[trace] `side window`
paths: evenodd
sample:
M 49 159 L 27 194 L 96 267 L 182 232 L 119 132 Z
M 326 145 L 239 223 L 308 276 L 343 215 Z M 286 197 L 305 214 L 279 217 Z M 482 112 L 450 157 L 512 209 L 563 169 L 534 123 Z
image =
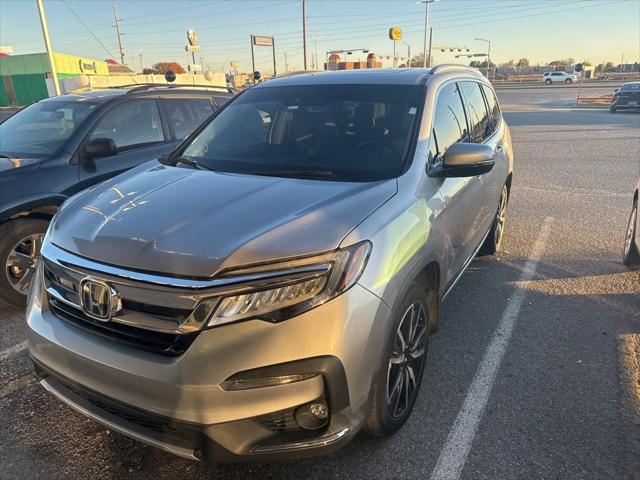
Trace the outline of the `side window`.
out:
M 474 143 L 482 143 L 492 133 L 491 124 L 482 92 L 480 84 L 476 82 L 464 81 L 466 82 L 459 82 L 466 98 L 467 106 L 467 110 L 469 118 L 470 141 Z
M 162 100 L 165 106 L 168 121 L 173 129 L 176 138 L 181 140 L 187 137 L 191 133 L 214 112 L 214 108 L 208 96 L 196 99 L 193 98 L 189 99 L 166 99 Z
M 99 121 L 91 134 L 89 139 L 102 138 L 108 138 L 114 141 L 119 150 L 131 149 L 165 141 L 159 112 L 155 99 L 135 100 L 118 105 L 105 114 Z
M 550 75 L 554 76 L 560 76 L 564 75 L 560 72 L 555 72 Z
M 492 134 L 497 127 L 499 123 L 501 118 L 501 114 L 499 106 L 494 92 L 489 86 L 483 85 L 482 87 L 484 91 L 488 106 L 492 123 Z
M 467 122 L 461 96 L 457 84 L 451 83 L 442 88 L 439 92 L 437 97 L 433 123 L 433 136 L 435 141 L 431 141 L 430 152 L 431 160 L 442 154 L 453 144 L 462 141 L 467 141 L 468 137 Z

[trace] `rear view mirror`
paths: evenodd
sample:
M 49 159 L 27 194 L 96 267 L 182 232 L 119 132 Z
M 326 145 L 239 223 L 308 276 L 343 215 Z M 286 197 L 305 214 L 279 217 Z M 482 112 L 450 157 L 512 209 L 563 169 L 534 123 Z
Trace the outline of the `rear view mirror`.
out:
M 618 93 L 620 89 L 618 88 L 617 87 L 614 91 L 614 93 Z
M 444 154 L 440 163 L 432 168 L 428 173 L 431 177 L 466 177 L 480 175 L 488 172 L 494 167 L 494 152 L 491 146 L 481 144 L 469 143 L 457 143 L 450 146 Z
M 108 156 L 113 155 L 117 153 L 117 147 L 115 143 L 112 139 L 108 138 L 97 138 L 92 140 L 85 146 L 85 153 L 88 158 L 92 158 Z

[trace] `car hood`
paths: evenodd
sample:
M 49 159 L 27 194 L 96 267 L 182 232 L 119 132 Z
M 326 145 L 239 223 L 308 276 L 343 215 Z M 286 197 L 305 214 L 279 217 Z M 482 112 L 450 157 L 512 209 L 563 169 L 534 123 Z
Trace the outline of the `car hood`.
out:
M 376 209 L 396 193 L 398 184 L 395 179 L 369 183 L 338 182 L 233 174 L 173 167 L 152 163 L 135 169 L 100 185 L 67 203 L 59 212 L 49 231 L 50 241 L 68 251 L 101 262 L 136 270 L 191 277 L 209 277 L 222 268 L 299 256 L 335 249 L 349 232 Z

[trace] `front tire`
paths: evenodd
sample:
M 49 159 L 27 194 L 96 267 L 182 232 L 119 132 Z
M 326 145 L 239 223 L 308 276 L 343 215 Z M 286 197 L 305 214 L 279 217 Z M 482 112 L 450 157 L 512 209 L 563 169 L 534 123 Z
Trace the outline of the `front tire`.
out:
M 501 249 L 505 229 L 506 217 L 506 209 L 508 202 L 508 189 L 506 183 L 502 189 L 498 209 L 490 230 L 483 244 L 478 253 L 479 256 L 484 256 L 493 255 Z
M 570 79 L 566 79 L 565 82 L 567 84 L 571 84 L 574 82 Z
M 548 79 L 544 82 L 548 85 L 551 85 L 552 84 L 552 80 L 550 79 Z
M 0 265 L 3 269 L 0 273 L 0 297 L 12 304 L 19 306 L 25 306 L 30 284 L 35 272 L 44 235 L 48 226 L 49 222 L 42 219 L 31 219 L 25 218 L 6 222 L 0 226 Z
M 611 106 L 610 109 L 610 113 L 616 113 L 616 108 L 615 106 Z
M 636 229 L 638 210 L 638 200 L 635 200 L 632 209 L 626 234 L 623 255 L 623 261 L 626 266 L 634 268 L 640 266 L 640 251 L 639 246 L 635 243 L 635 238 L 637 234 Z
M 382 363 L 374 381 L 373 406 L 364 429 L 370 434 L 377 436 L 390 436 L 400 429 L 409 417 L 416 401 L 425 367 L 429 333 L 428 302 L 426 293 L 418 284 L 414 282 L 394 313 L 394 319 L 390 337 L 387 342 Z

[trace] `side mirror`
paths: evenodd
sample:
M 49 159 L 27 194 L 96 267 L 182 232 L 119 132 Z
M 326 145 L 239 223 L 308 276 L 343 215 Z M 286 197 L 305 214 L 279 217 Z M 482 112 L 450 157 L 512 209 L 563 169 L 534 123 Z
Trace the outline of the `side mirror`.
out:
M 113 155 L 117 154 L 117 147 L 115 143 L 112 139 L 108 138 L 97 138 L 90 141 L 85 147 L 85 153 L 86 157 L 91 158 L 101 157 Z
M 494 167 L 494 151 L 490 146 L 482 144 L 470 143 L 457 143 L 450 146 L 444 154 L 440 163 L 429 170 L 428 175 L 434 177 L 467 177 L 479 175 L 489 172 Z
M 617 87 L 614 91 L 614 93 L 618 93 L 620 89 L 618 88 Z

